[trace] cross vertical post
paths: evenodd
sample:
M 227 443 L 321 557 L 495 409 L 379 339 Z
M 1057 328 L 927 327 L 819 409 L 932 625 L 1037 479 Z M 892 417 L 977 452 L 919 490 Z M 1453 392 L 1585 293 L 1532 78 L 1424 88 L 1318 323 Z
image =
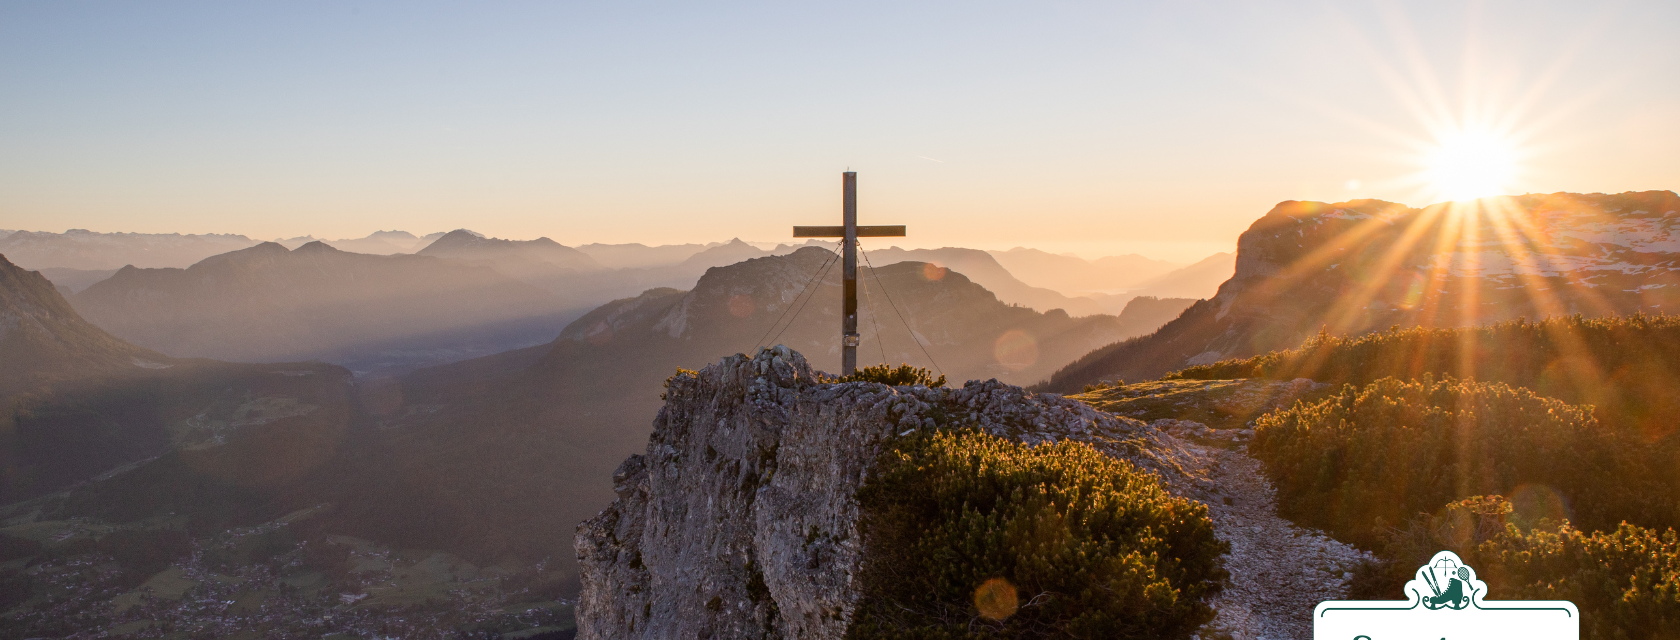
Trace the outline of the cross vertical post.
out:
M 843 298 L 842 321 L 842 375 L 852 375 L 856 372 L 857 347 L 861 341 L 857 329 L 857 241 L 856 172 L 843 172 Z
M 857 237 L 902 237 L 906 235 L 906 227 L 902 225 L 861 226 L 857 224 L 856 181 L 856 172 L 843 172 L 843 224 L 839 226 L 794 226 L 793 231 L 794 238 L 840 238 L 842 246 L 843 276 L 843 294 L 841 338 L 843 376 L 856 374 L 856 352 L 860 342 L 860 336 L 857 330 Z

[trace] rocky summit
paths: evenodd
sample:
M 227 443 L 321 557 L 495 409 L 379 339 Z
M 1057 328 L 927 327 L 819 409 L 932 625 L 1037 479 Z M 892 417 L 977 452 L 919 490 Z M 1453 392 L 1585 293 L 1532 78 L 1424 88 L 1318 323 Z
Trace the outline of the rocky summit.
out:
M 995 381 L 972 381 L 959 388 L 824 382 L 799 353 L 780 345 L 751 357 L 734 355 L 701 370 L 672 376 L 645 454 L 632 456 L 614 473 L 615 502 L 579 527 L 575 542 L 584 582 L 577 609 L 580 638 L 840 638 L 846 635 L 860 597 L 860 570 L 871 552 L 861 541 L 858 495 L 884 445 L 894 437 L 959 423 L 1026 444 L 1077 440 L 1156 475 L 1171 492 L 1210 503 L 1222 537 L 1233 540 L 1232 589 L 1216 603 L 1221 613 L 1214 626 L 1302 632 L 1307 621 L 1298 601 L 1346 593 L 1341 570 L 1362 559 L 1359 552 L 1277 518 L 1269 487 L 1245 453 L 1208 448 L 1138 420 L 1111 415 L 1054 394 L 1035 394 Z M 1280 595 L 1260 586 L 1269 575 L 1316 578 L 1302 593 Z

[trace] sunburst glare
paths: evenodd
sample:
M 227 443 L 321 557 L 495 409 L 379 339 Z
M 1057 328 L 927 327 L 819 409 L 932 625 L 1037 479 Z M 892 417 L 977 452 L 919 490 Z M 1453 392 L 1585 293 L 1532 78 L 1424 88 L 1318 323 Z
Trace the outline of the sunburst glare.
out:
M 1482 130 L 1462 130 L 1438 137 L 1437 146 L 1425 160 L 1427 184 L 1439 198 L 1454 201 L 1463 201 L 1508 194 L 1514 185 L 1517 175 L 1517 156 L 1515 145 L 1490 131 Z

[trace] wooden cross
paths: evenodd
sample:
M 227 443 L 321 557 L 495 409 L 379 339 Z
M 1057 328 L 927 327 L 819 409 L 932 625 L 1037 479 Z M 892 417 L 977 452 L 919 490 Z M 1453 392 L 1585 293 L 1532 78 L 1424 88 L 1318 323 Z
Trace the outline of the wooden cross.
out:
M 793 233 L 794 238 L 843 238 L 843 306 L 842 329 L 842 375 L 853 375 L 856 371 L 856 352 L 860 339 L 857 329 L 857 237 L 901 237 L 906 235 L 905 225 L 875 226 L 857 226 L 856 195 L 856 172 L 843 172 L 843 226 L 794 226 Z

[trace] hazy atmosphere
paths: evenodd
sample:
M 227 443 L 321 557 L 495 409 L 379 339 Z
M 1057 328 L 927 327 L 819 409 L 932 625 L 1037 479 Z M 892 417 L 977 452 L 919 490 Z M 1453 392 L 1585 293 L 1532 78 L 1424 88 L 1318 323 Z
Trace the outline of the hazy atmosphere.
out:
M 1467 131 L 1495 135 L 1520 155 L 1501 193 L 1659 189 L 1680 174 L 1680 83 L 1680 50 L 1671 43 L 1680 8 L 1671 3 L 1083 3 L 514 3 L 482 5 L 353 2 L 268 4 L 7 2 L 0 12 L 0 228 L 242 234 L 255 238 L 353 238 L 386 228 L 426 233 L 464 227 L 497 237 L 563 242 L 781 241 L 789 225 L 835 217 L 838 171 L 861 172 L 863 220 L 911 225 L 903 246 L 1033 247 L 1091 257 L 1132 253 L 1187 263 L 1232 246 L 1253 215 L 1282 200 L 1378 198 L 1419 206 L 1447 199 L 1426 177 L 1432 148 Z
M 1680 639 L 1680 124 L 1680 4 L 1669 2 L 893 2 L 832 3 L 0 2 L 0 638 L 195 640 L 934 640 L 1266 640 L 1513 637 L 1535 640 Z

